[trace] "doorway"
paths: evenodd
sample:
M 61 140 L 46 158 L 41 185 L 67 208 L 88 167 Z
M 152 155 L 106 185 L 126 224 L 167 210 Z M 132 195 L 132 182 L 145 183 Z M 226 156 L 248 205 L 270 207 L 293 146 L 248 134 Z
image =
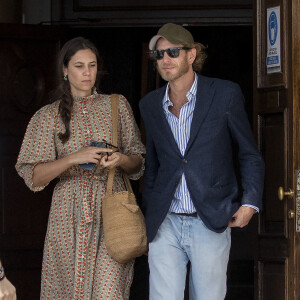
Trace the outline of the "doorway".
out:
M 138 124 L 142 127 L 138 106 L 141 96 L 164 83 L 157 81 L 153 64 L 147 58 L 147 45 L 151 37 L 157 33 L 158 27 L 123 27 L 121 28 L 66 28 L 63 38 L 56 33 L 55 38 L 51 37 L 50 42 L 43 39 L 39 42 L 39 49 L 51 49 L 51 55 L 47 55 L 54 61 L 55 51 L 60 45 L 60 41 L 69 39 L 76 36 L 83 36 L 92 40 L 97 46 L 104 61 L 106 75 L 101 82 L 100 91 L 104 93 L 121 93 L 126 97 L 131 105 Z M 208 58 L 204 66 L 202 74 L 208 76 L 231 80 L 238 83 L 241 87 L 245 97 L 245 104 L 249 119 L 252 120 L 252 74 L 253 70 L 252 49 L 252 26 L 194 26 L 188 28 L 196 40 L 208 46 L 207 50 Z M 40 215 L 39 239 L 35 239 L 35 244 L 26 244 L 25 265 L 19 261 L 20 251 L 15 241 L 8 243 L 3 255 L 7 257 L 6 271 L 11 281 L 16 285 L 18 292 L 18 299 L 38 299 L 41 262 L 43 243 L 43 234 L 46 228 L 47 214 L 51 199 L 51 189 L 45 191 L 43 195 L 30 193 L 15 172 L 13 167 L 23 135 L 23 131 L 11 143 L 13 150 L 9 151 L 11 162 L 10 166 L 12 174 L 8 177 L 22 187 L 27 203 L 39 203 L 30 207 L 30 214 Z M 248 227 L 243 230 L 232 230 L 232 246 L 230 260 L 228 268 L 228 287 L 227 300 L 253 300 L 254 294 L 254 251 L 257 231 L 255 218 Z M 136 261 L 134 280 L 132 286 L 130 300 L 148 300 L 148 272 L 147 257 L 143 256 Z M 22 213 L 17 196 L 15 201 L 8 206 L 18 215 Z M 50 78 L 47 87 L 51 89 L 54 84 L 52 75 L 55 71 L 46 67 L 47 72 L 43 72 Z M 28 274 L 34 264 L 34 271 L 26 278 L 35 284 L 27 287 L 24 280 L 24 274 Z M 23 130 L 34 110 L 21 115 L 24 119 L 22 130 Z M 55 66 L 48 59 L 46 63 L 40 50 L 41 61 L 50 66 Z M 140 199 L 140 185 L 135 183 L 134 188 Z M 13 109 L 10 118 L 21 120 Z M 46 104 L 48 96 L 44 95 L 44 103 L 38 103 L 39 106 Z M 23 226 L 23 217 L 19 219 L 19 227 Z M 14 107 L 12 102 L 7 98 L 7 105 Z M 29 37 L 30 44 L 34 42 L 34 37 Z M 4 216 L 8 212 L 0 210 Z M 45 207 L 42 211 L 41 202 Z M 30 27 L 29 32 L 35 32 Z M 16 239 L 22 241 L 19 235 Z M 34 263 L 29 258 L 33 257 Z M 20 264 L 25 267 L 20 269 Z M 2 120 L 6 120 L 4 114 Z M 7 197 L 7 201 L 12 197 Z
M 96 43 L 103 58 L 107 75 L 103 78 L 100 88 L 102 92 L 109 93 L 115 92 L 123 94 L 131 104 L 137 121 L 143 134 L 142 121 L 139 114 L 138 103 L 141 97 L 152 90 L 164 84 L 158 77 L 152 62 L 147 58 L 148 44 L 151 37 L 157 33 L 158 28 L 107 28 L 83 29 L 71 31 L 71 37 L 82 35 Z M 245 97 L 245 105 L 250 123 L 252 123 L 253 85 L 252 32 L 252 26 L 196 26 L 188 28 L 194 36 L 195 41 L 200 42 L 207 46 L 208 57 L 202 72 L 204 76 L 216 77 L 236 82 L 240 85 Z M 256 246 L 257 220 L 255 216 L 246 229 L 232 229 L 232 245 L 228 270 L 228 290 L 226 300 L 254 300 L 254 250 Z M 148 299 L 148 269 L 146 256 L 137 259 L 135 270 L 135 275 L 131 291 L 131 300 L 143 300 Z M 136 192 L 140 191 L 140 187 L 136 187 Z M 186 300 L 189 295 L 186 291 Z

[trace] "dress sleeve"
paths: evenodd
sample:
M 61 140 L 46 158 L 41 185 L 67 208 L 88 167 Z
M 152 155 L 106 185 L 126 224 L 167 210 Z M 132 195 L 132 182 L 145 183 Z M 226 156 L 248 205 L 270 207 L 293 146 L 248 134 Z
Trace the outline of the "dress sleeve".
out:
M 48 183 L 42 186 L 37 187 L 33 187 L 32 177 L 34 167 L 38 164 L 53 161 L 56 159 L 55 134 L 56 121 L 58 116 L 57 110 L 54 104 L 43 107 L 33 115 L 27 127 L 26 131 L 17 160 L 16 166 L 15 166 L 18 173 L 24 180 L 26 184 L 31 190 L 35 192 L 43 190 L 48 184 Z
M 141 137 L 139 129 L 134 118 L 132 110 L 128 102 L 123 95 L 119 95 L 119 124 L 121 124 L 119 133 L 121 144 L 121 150 L 124 154 L 129 155 L 140 155 L 142 158 L 142 164 L 141 168 L 137 173 L 129 175 L 129 178 L 135 180 L 139 179 L 143 174 L 145 167 L 145 161 L 141 154 L 145 154 L 145 148 L 141 140 Z

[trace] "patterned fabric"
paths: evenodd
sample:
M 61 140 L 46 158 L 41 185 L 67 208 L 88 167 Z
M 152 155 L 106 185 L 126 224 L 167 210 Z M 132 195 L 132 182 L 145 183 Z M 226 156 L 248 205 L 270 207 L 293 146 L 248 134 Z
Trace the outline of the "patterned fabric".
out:
M 45 242 L 42 273 L 41 299 L 59 300 L 78 299 L 114 299 L 128 299 L 133 273 L 134 260 L 126 264 L 119 264 L 110 257 L 105 246 L 105 239 L 103 235 L 101 207 L 103 198 L 106 191 L 107 169 L 102 169 L 98 166 L 95 172 L 87 171 L 77 166 L 73 166 L 61 174 L 59 182 L 54 189 Z M 32 187 L 32 180 L 33 169 L 36 164 L 49 162 L 75 152 L 81 148 L 90 144 L 93 140 L 98 141 L 105 140 L 110 143 L 112 142 L 112 125 L 111 106 L 109 96 L 95 93 L 91 96 L 82 98 L 74 98 L 74 106 L 70 125 L 71 135 L 69 140 L 63 145 L 58 137 L 58 132 L 64 132 L 64 126 L 58 113 L 59 101 L 43 107 L 33 116 L 28 126 L 22 145 L 16 166 L 17 171 L 31 190 L 36 191 L 42 190 L 46 185 L 41 187 Z M 140 155 L 145 152 L 130 106 L 124 97 L 119 96 L 119 147 L 121 152 L 128 155 L 133 154 Z M 119 191 L 125 188 L 119 169 L 116 174 L 113 190 Z M 144 160 L 143 166 L 139 172 L 130 176 L 131 179 L 137 179 L 142 175 L 144 168 Z

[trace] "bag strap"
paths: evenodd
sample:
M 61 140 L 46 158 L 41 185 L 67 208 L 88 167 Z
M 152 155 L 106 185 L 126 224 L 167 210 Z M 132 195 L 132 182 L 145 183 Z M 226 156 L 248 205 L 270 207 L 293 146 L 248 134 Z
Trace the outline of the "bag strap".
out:
M 112 114 L 112 131 L 113 137 L 112 141 L 113 145 L 117 146 L 118 148 L 118 105 L 119 103 L 118 98 L 118 94 L 112 94 L 110 98 L 111 102 Z M 107 184 L 107 189 L 106 194 L 112 194 L 112 188 L 115 174 L 116 168 L 114 168 L 109 170 Z M 122 171 L 123 178 L 127 189 L 129 192 L 133 193 L 131 185 L 128 176 L 126 172 Z
M 113 137 L 112 142 L 117 148 L 118 146 L 118 109 L 118 94 L 112 94 L 111 97 L 112 116 L 112 129 Z

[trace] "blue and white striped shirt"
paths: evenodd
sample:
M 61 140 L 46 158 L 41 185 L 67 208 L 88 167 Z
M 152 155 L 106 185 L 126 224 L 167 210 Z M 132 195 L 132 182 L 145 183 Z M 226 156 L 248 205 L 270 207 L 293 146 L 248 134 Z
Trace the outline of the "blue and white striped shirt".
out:
M 183 157 L 190 137 L 190 132 L 192 121 L 194 109 L 196 102 L 197 85 L 198 77 L 195 72 L 195 79 L 193 84 L 190 89 L 186 95 L 188 102 L 183 105 L 178 118 L 170 112 L 168 107 L 174 105 L 169 98 L 169 83 L 167 86 L 164 98 L 163 99 L 163 109 L 166 117 L 169 124 L 175 140 Z M 192 201 L 187 185 L 184 173 L 183 173 L 180 181 L 176 189 L 169 211 L 177 213 L 193 213 L 197 211 Z M 259 213 L 259 209 L 255 206 L 248 204 L 242 206 L 248 206 L 253 208 Z
M 195 78 L 194 82 L 192 86 L 186 95 L 188 102 L 183 105 L 178 118 L 169 111 L 168 107 L 173 105 L 169 98 L 169 83 L 167 86 L 166 92 L 163 101 L 163 108 L 164 112 L 182 156 L 184 156 L 185 150 L 190 137 L 190 130 L 192 122 L 193 114 L 196 101 L 197 83 L 198 78 L 195 73 Z M 175 192 L 173 201 L 171 202 L 170 212 L 183 213 L 190 213 L 197 212 L 192 201 L 190 195 L 187 185 L 184 173 L 183 173 L 180 181 Z

